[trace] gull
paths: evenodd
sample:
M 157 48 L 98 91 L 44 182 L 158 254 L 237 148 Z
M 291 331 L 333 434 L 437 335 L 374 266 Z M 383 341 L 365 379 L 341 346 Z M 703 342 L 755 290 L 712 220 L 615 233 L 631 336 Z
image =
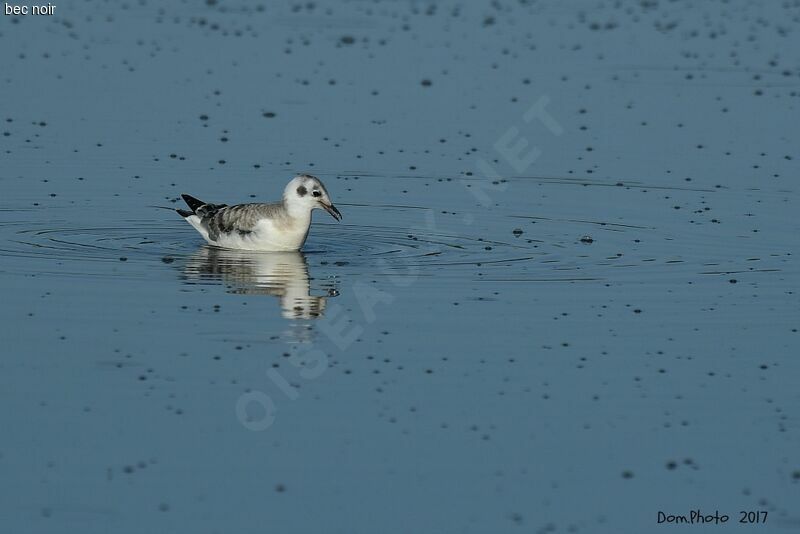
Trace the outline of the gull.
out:
M 178 213 L 197 230 L 210 245 L 231 249 L 263 251 L 298 251 L 306 240 L 311 222 L 312 210 L 323 208 L 338 221 L 343 216 L 332 203 L 326 189 L 318 178 L 303 173 L 293 178 L 285 188 L 282 201 L 271 203 L 252 203 L 229 206 L 224 204 L 210 204 L 186 194 L 181 195 L 190 210 L 176 209 Z

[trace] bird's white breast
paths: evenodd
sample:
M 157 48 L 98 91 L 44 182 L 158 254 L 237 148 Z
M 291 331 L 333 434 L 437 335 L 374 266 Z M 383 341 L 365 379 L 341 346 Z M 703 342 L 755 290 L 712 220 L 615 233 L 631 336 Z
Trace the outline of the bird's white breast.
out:
M 310 222 L 310 216 L 308 220 L 288 219 L 260 219 L 251 232 L 245 233 L 235 232 L 220 234 L 215 242 L 209 239 L 209 243 L 227 248 L 248 250 L 271 251 L 298 251 L 302 246 L 308 233 Z

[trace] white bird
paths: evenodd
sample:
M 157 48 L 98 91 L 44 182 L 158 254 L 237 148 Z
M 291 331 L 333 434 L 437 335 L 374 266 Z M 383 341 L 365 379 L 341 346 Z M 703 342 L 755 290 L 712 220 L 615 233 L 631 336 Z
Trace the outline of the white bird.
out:
M 232 206 L 206 203 L 186 194 L 181 195 L 191 210 L 176 209 L 178 213 L 198 231 L 209 244 L 230 249 L 267 251 L 298 251 L 306 240 L 311 222 L 312 210 L 320 208 L 324 209 L 338 221 L 343 217 L 332 203 L 326 189 L 320 180 L 314 176 L 303 174 L 293 178 L 286 187 L 281 202 L 240 204 Z

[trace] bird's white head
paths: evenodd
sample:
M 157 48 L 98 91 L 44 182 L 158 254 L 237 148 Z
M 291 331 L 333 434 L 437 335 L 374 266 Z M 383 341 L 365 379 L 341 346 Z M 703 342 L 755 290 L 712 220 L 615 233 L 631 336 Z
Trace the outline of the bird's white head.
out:
M 289 182 L 284 191 L 283 197 L 284 203 L 289 213 L 302 214 L 310 213 L 312 210 L 320 208 L 325 210 L 337 220 L 341 220 L 342 216 L 338 209 L 332 203 L 325 187 L 318 178 L 307 174 L 303 174 L 295 177 Z

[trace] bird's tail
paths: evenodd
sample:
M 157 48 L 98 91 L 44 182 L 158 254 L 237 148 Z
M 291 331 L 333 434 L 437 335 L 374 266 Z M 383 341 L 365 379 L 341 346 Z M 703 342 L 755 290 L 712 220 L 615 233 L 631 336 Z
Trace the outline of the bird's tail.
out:
M 179 209 L 175 210 L 178 214 L 185 218 L 194 215 L 200 207 L 206 205 L 206 203 L 196 198 L 186 194 L 182 194 L 181 196 L 190 209 L 191 210 Z
M 207 204 L 206 203 L 198 199 L 187 194 L 182 194 L 181 196 L 191 210 L 192 214 L 199 210 L 197 209 Z

